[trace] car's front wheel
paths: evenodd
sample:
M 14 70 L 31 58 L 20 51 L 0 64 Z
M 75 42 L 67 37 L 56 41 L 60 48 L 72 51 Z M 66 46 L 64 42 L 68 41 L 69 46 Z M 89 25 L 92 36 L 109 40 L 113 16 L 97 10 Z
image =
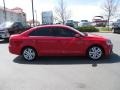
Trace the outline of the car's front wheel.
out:
M 34 49 L 30 47 L 27 47 L 23 49 L 22 54 L 23 58 L 28 61 L 32 61 L 35 60 L 36 56 L 37 58 L 37 54 L 35 50 L 36 49 Z
M 101 47 L 97 46 L 93 46 L 88 49 L 88 53 L 87 54 L 90 59 L 95 60 L 99 60 L 103 55 L 103 49 Z

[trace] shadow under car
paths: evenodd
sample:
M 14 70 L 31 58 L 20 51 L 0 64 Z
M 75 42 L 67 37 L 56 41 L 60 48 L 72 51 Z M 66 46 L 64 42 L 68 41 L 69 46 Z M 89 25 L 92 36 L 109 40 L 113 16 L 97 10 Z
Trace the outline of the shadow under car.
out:
M 26 64 L 41 65 L 65 65 L 80 64 L 93 64 L 91 65 L 101 64 L 108 63 L 108 64 L 112 63 L 116 63 L 120 62 L 120 56 L 114 53 L 114 54 L 111 55 L 111 56 L 103 58 L 100 60 L 96 61 L 90 60 L 85 57 L 40 57 L 33 61 L 27 61 L 25 60 L 20 56 L 17 57 L 12 61 L 19 64 Z

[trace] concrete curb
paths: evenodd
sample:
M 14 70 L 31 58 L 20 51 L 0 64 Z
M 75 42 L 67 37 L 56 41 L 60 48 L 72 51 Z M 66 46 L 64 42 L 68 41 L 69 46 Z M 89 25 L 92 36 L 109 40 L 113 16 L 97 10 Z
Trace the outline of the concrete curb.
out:
M 98 33 L 114 33 L 111 31 L 101 31 Z

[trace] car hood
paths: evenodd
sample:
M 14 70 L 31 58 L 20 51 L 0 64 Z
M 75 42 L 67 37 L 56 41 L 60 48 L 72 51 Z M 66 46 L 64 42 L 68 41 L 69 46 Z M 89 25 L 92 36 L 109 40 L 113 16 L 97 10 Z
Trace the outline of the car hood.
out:
M 94 34 L 87 34 L 87 37 L 92 38 L 102 39 L 106 39 L 107 40 L 109 38 L 98 35 Z
M 0 31 L 4 31 L 9 28 L 0 27 Z

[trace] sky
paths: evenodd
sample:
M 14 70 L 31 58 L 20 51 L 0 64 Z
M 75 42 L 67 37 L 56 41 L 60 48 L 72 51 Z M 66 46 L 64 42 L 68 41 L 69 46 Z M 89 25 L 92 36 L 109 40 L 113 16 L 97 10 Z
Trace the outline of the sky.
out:
M 71 18 L 69 18 L 77 21 L 83 20 L 87 20 L 91 21 L 94 16 L 102 15 L 103 11 L 102 10 L 102 5 L 104 1 L 105 0 L 64 0 L 67 7 L 71 12 Z M 54 11 L 56 6 L 58 5 L 59 0 L 33 0 L 34 2 L 34 7 L 37 14 L 37 17 L 38 21 L 42 22 L 41 21 L 41 12 L 43 11 L 47 11 L 51 10 Z M 23 9 L 23 10 L 27 15 L 27 20 L 33 19 L 32 18 L 32 13 L 31 0 L 5 0 L 6 4 L 6 7 L 11 9 L 15 7 L 19 7 Z M 0 0 L 0 6 L 3 6 L 3 0 Z

